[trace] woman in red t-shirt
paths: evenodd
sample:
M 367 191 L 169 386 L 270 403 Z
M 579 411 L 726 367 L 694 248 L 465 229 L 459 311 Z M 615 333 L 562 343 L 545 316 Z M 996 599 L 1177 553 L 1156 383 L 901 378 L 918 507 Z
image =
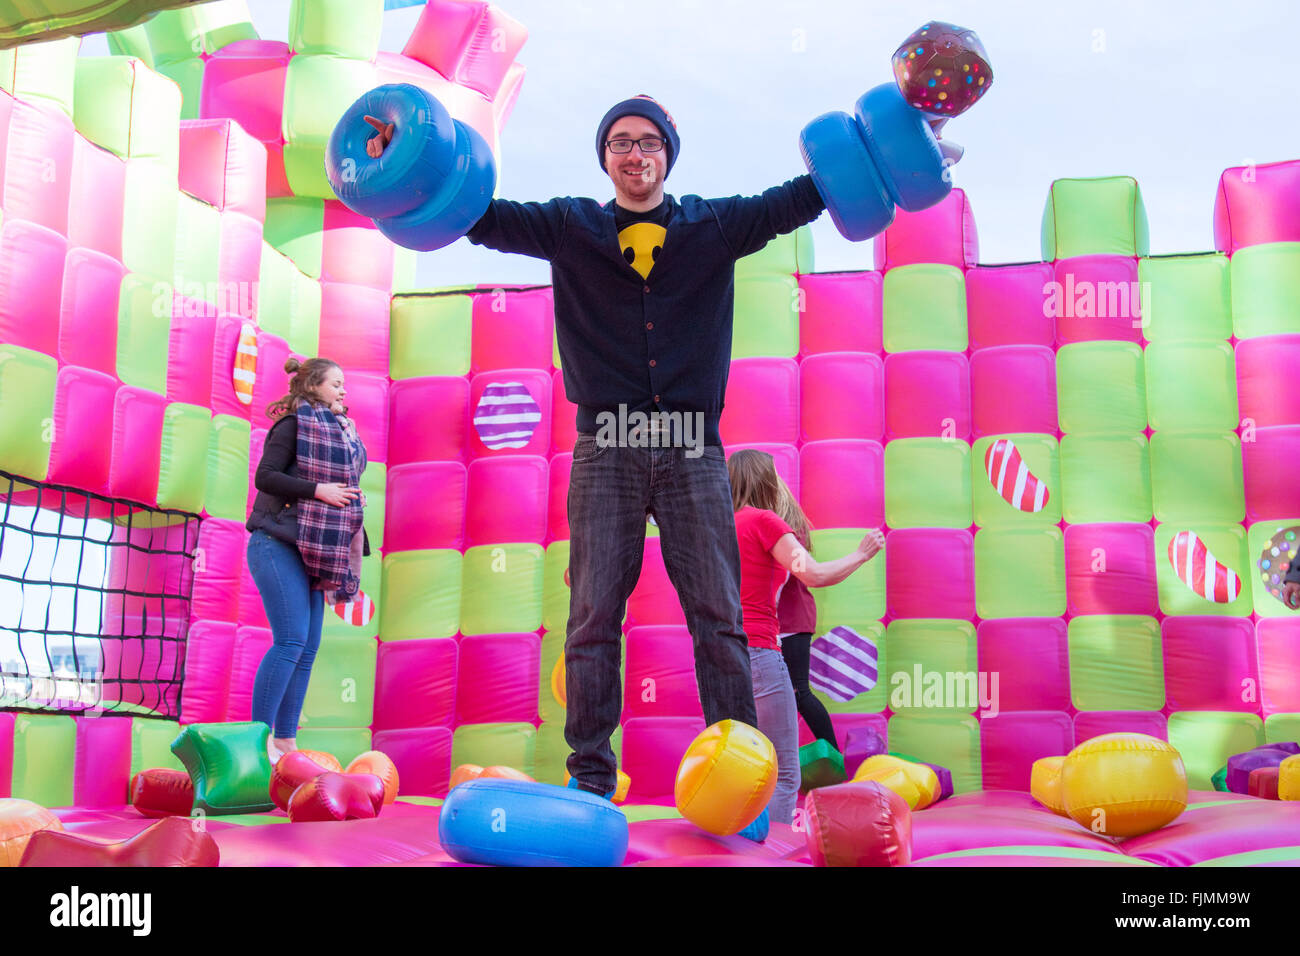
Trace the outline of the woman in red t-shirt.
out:
M 829 562 L 815 561 L 799 543 L 792 529 L 776 512 L 780 502 L 780 487 L 772 455 L 756 450 L 741 450 L 728 460 L 741 569 L 741 601 L 744 626 L 748 641 L 759 730 L 772 741 L 778 756 L 778 782 L 768 809 L 771 821 L 791 824 L 801 778 L 797 754 L 797 714 L 793 687 L 778 641 L 777 593 L 790 575 L 812 588 L 838 584 L 883 548 L 885 538 L 877 529 L 870 530 L 853 553 Z

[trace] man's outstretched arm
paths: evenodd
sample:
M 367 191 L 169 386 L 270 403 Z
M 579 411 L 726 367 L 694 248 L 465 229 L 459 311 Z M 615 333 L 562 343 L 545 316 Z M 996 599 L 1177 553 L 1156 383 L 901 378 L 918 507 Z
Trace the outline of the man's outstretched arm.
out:
M 713 209 L 723 235 L 736 259 L 757 252 L 776 236 L 790 232 L 816 219 L 826 206 L 811 177 L 803 174 L 779 186 L 768 189 L 756 196 L 707 200 L 709 206 Z
M 555 257 L 561 245 L 569 208 L 568 200 L 553 199 L 545 203 L 530 202 L 520 203 L 507 200 L 492 200 L 484 214 L 466 235 L 470 242 L 503 252 L 514 253 L 549 260 Z

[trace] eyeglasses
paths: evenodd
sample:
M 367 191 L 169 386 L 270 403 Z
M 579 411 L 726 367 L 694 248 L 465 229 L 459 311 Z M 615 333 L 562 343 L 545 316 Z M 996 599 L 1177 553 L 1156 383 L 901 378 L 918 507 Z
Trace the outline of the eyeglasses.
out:
M 630 152 L 634 144 L 638 145 L 643 153 L 660 151 L 665 143 L 661 138 L 653 137 L 645 137 L 638 140 L 627 138 L 611 139 L 606 142 L 606 146 L 615 154 L 625 154 Z

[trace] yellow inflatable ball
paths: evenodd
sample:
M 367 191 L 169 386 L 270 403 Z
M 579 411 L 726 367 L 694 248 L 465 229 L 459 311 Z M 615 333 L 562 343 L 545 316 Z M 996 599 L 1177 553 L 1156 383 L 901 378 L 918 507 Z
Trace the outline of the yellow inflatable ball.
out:
M 1295 801 L 1300 800 L 1300 755 L 1285 758 L 1279 766 L 1279 775 L 1278 796 L 1280 800 L 1288 800 Z
M 1061 768 L 1061 789 L 1066 813 L 1076 822 L 1094 832 L 1113 837 L 1126 838 L 1149 832 L 1164 826 L 1180 815 L 1187 806 L 1188 788 L 1184 764 L 1178 751 L 1167 742 L 1148 735 L 1136 733 L 1112 733 L 1093 738 L 1077 746 L 1066 757 Z
M 686 750 L 678 769 L 674 791 L 676 807 L 684 817 L 705 831 L 721 836 L 735 834 L 756 820 L 771 799 L 777 780 L 777 760 L 774 746 L 768 738 L 755 728 L 736 720 L 728 719 L 712 725 L 699 734 Z
M 910 810 L 923 809 L 933 803 L 940 791 L 940 783 L 937 775 L 932 768 L 890 755 L 881 754 L 869 757 L 860 765 L 853 778 L 853 782 L 877 782 L 898 794 L 907 802 Z
M 630 787 L 631 781 L 630 776 L 620 769 L 617 772 L 617 781 L 615 793 L 611 799 L 614 804 L 621 804 L 626 800 Z M 571 776 L 566 769 L 564 776 L 564 787 L 568 786 Z
M 561 707 L 567 707 L 567 702 L 565 660 L 564 654 L 561 653 L 555 664 L 551 673 L 550 682 L 552 694 Z
M 30 837 L 36 832 L 46 829 L 60 831 L 64 829 L 60 820 L 49 810 L 33 802 L 16 798 L 0 798 L 0 867 L 18 867 Z
M 1030 788 L 1031 796 L 1046 808 L 1059 815 L 1067 816 L 1064 804 L 1061 785 L 1061 772 L 1066 756 L 1050 756 L 1035 760 L 1032 766 Z

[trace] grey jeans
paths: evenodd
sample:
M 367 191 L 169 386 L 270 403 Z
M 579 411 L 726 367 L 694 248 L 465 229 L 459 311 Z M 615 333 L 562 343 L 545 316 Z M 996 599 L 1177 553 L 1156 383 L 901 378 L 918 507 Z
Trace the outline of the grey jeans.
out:
M 749 647 L 749 653 L 757 715 L 757 728 L 774 744 L 778 762 L 777 785 L 768 806 L 770 822 L 791 825 L 802 777 L 798 756 L 798 730 L 796 704 L 793 687 L 782 653 L 773 649 Z

